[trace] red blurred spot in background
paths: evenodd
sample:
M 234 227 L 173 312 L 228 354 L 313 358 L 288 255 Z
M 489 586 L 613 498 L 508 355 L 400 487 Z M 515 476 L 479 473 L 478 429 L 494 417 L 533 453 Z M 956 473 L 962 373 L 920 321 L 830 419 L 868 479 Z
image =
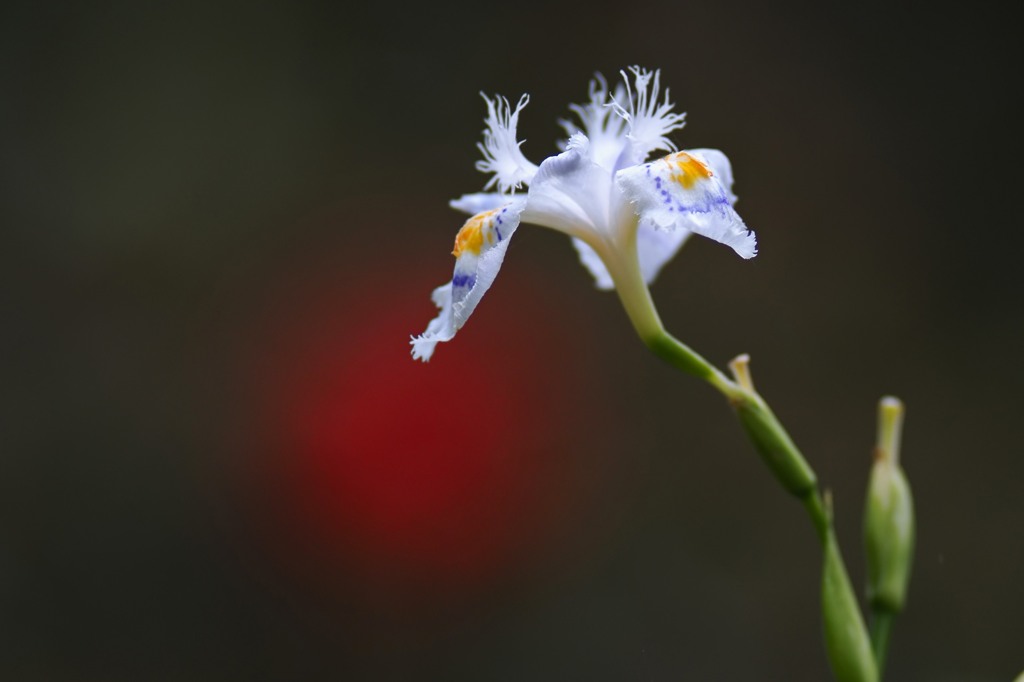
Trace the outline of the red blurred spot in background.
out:
M 465 586 L 486 583 L 541 557 L 578 514 L 577 438 L 586 408 L 580 392 L 578 364 L 545 348 L 544 337 L 564 338 L 569 332 L 538 290 L 525 288 L 511 276 L 500 278 L 456 340 L 439 345 L 430 364 L 411 360 L 409 335 L 421 332 L 436 311 L 428 299 L 433 280 L 413 270 L 394 269 L 402 276 L 348 271 L 343 278 L 326 276 L 290 287 L 263 325 L 274 331 L 258 370 L 270 377 L 266 399 L 278 443 L 275 458 L 290 488 L 285 500 L 300 534 L 322 551 L 340 550 L 348 567 L 375 581 L 422 579 L 433 585 Z

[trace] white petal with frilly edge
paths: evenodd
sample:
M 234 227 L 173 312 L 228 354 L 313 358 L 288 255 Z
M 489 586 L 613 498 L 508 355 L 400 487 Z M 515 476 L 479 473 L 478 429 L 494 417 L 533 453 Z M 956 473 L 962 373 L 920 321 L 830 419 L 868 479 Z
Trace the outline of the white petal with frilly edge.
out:
M 629 69 L 633 76 L 633 87 L 630 86 L 630 78 L 624 71 L 620 72 L 626 89 L 625 102 L 617 97 L 613 99 L 613 105 L 617 113 L 626 123 L 628 127 L 627 137 L 632 144 L 634 152 L 632 163 L 640 163 L 652 152 L 657 150 L 674 151 L 678 148 L 666 135 L 685 126 L 685 113 L 674 113 L 674 105 L 670 100 L 669 92 L 666 87 L 663 100 L 659 103 L 658 98 L 660 91 L 660 70 L 651 71 L 634 66 Z
M 744 259 L 756 256 L 756 238 L 733 208 L 734 196 L 723 180 L 731 182 L 731 170 L 723 153 L 709 155 L 715 160 L 695 150 L 671 154 L 658 160 L 625 169 L 616 174 L 616 182 L 633 204 L 642 221 L 649 221 L 657 227 L 665 229 L 686 229 L 729 246 Z M 724 177 L 720 178 L 715 171 L 716 165 Z
M 452 281 L 434 290 L 432 300 L 440 310 L 438 316 L 430 322 L 424 334 L 412 338 L 412 354 L 415 359 L 430 360 L 437 343 L 451 340 L 468 319 L 497 276 L 510 240 L 519 224 L 524 201 L 518 200 L 473 216 L 466 222 L 457 235 L 453 253 L 456 260 Z
M 486 190 L 497 184 L 500 191 L 504 193 L 530 182 L 538 168 L 522 154 L 520 148 L 521 142 L 516 139 L 519 112 L 529 103 L 529 96 L 523 95 L 520 99 L 516 108 L 512 109 L 507 99 L 498 96 L 493 100 L 481 93 L 487 105 L 488 115 L 485 120 L 487 127 L 484 132 L 484 142 L 477 145 L 484 158 L 476 163 L 476 168 L 482 172 L 495 174 L 485 186 Z
M 486 192 L 465 194 L 460 197 L 449 202 L 450 207 L 461 212 L 472 215 L 488 211 L 506 204 L 510 202 L 510 196 L 505 194 Z
M 599 72 L 590 83 L 589 92 L 590 101 L 584 105 L 571 104 L 569 108 L 579 119 L 580 125 L 565 119 L 558 121 L 570 136 L 582 131 L 589 140 L 590 157 L 593 162 L 612 173 L 628 161 L 628 156 L 623 153 L 631 145 L 625 134 L 626 121 L 615 112 L 611 101 L 627 99 L 625 85 L 620 82 L 610 100 L 608 84 Z

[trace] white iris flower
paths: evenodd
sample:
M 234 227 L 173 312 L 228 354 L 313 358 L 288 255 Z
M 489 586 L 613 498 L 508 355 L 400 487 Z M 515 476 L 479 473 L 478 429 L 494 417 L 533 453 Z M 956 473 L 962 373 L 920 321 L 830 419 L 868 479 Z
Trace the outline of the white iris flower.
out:
M 561 121 L 569 136 L 564 151 L 534 166 L 522 153 L 516 135 L 519 114 L 529 101 L 524 95 L 513 109 L 505 98 L 485 99 L 488 111 L 478 170 L 493 174 L 484 189 L 497 186 L 498 192 L 471 193 L 451 202 L 452 207 L 473 215 L 458 232 L 453 253 L 456 259 L 452 281 L 434 290 L 432 299 L 441 311 L 422 335 L 412 338 L 412 354 L 415 359 L 429 360 L 438 342 L 451 340 L 467 320 L 498 273 L 511 237 L 521 221 L 553 229 L 569 235 L 600 289 L 616 289 L 641 338 L 650 339 L 663 331 L 646 286 L 693 232 L 725 244 L 745 259 L 756 255 L 756 239 L 733 208 L 731 165 L 723 152 L 711 149 L 678 150 L 666 135 L 684 126 L 684 114 L 674 113 L 667 88 L 660 101 L 660 72 L 632 67 L 612 94 L 600 73 L 590 84 L 590 102 L 570 107 L 580 122 Z M 654 160 L 647 160 L 656 151 L 669 153 Z M 525 185 L 528 191 L 516 194 Z

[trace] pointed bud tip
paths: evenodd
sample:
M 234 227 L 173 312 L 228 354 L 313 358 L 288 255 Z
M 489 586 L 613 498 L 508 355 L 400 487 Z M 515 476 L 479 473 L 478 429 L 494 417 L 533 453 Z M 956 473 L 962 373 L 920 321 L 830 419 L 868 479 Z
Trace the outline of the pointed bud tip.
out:
M 732 374 L 737 383 L 739 383 L 741 387 L 749 392 L 754 393 L 755 391 L 749 366 L 750 362 L 750 356 L 744 353 L 737 356 L 729 362 L 729 367 Z
M 898 464 L 903 420 L 905 411 L 904 404 L 897 398 L 893 396 L 885 396 L 879 401 L 878 412 L 878 421 L 876 445 L 874 456 L 876 462 L 886 462 L 894 465 Z

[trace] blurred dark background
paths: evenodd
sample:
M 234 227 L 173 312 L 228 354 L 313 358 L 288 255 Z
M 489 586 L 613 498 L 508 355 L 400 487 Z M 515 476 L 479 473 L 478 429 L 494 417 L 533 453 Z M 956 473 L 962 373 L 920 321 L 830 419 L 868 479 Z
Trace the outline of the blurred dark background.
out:
M 428 293 L 451 276 L 450 243 L 462 220 L 446 202 L 485 183 L 474 169 L 484 110 L 477 91 L 533 95 L 519 129 L 533 161 L 552 153 L 568 103 L 584 101 L 588 78 L 636 63 L 659 68 L 690 123 L 674 137 L 684 147 L 720 147 L 733 160 L 740 213 L 759 236 L 760 256 L 746 263 L 721 246 L 695 238 L 659 278 L 653 292 L 668 328 L 719 364 L 749 351 L 756 381 L 835 496 L 838 529 L 856 585 L 863 580 L 859 527 L 878 397 L 893 392 L 908 403 L 903 459 L 917 498 L 919 542 L 908 611 L 894 629 L 891 680 L 1009 680 L 1024 667 L 1024 493 L 1021 245 L 1021 52 L 1017 24 L 985 4 L 600 2 L 467 5 L 416 3 L 33 3 L 5 9 L 0 24 L 0 204 L 3 240 L 0 408 L 0 677 L 6 680 L 827 680 L 820 635 L 817 544 L 800 508 L 774 485 L 714 391 L 663 366 L 640 345 L 613 295 L 596 292 L 564 236 L 523 227 L 498 280 L 469 325 L 425 367 L 409 360 L 407 340 L 435 314 Z

